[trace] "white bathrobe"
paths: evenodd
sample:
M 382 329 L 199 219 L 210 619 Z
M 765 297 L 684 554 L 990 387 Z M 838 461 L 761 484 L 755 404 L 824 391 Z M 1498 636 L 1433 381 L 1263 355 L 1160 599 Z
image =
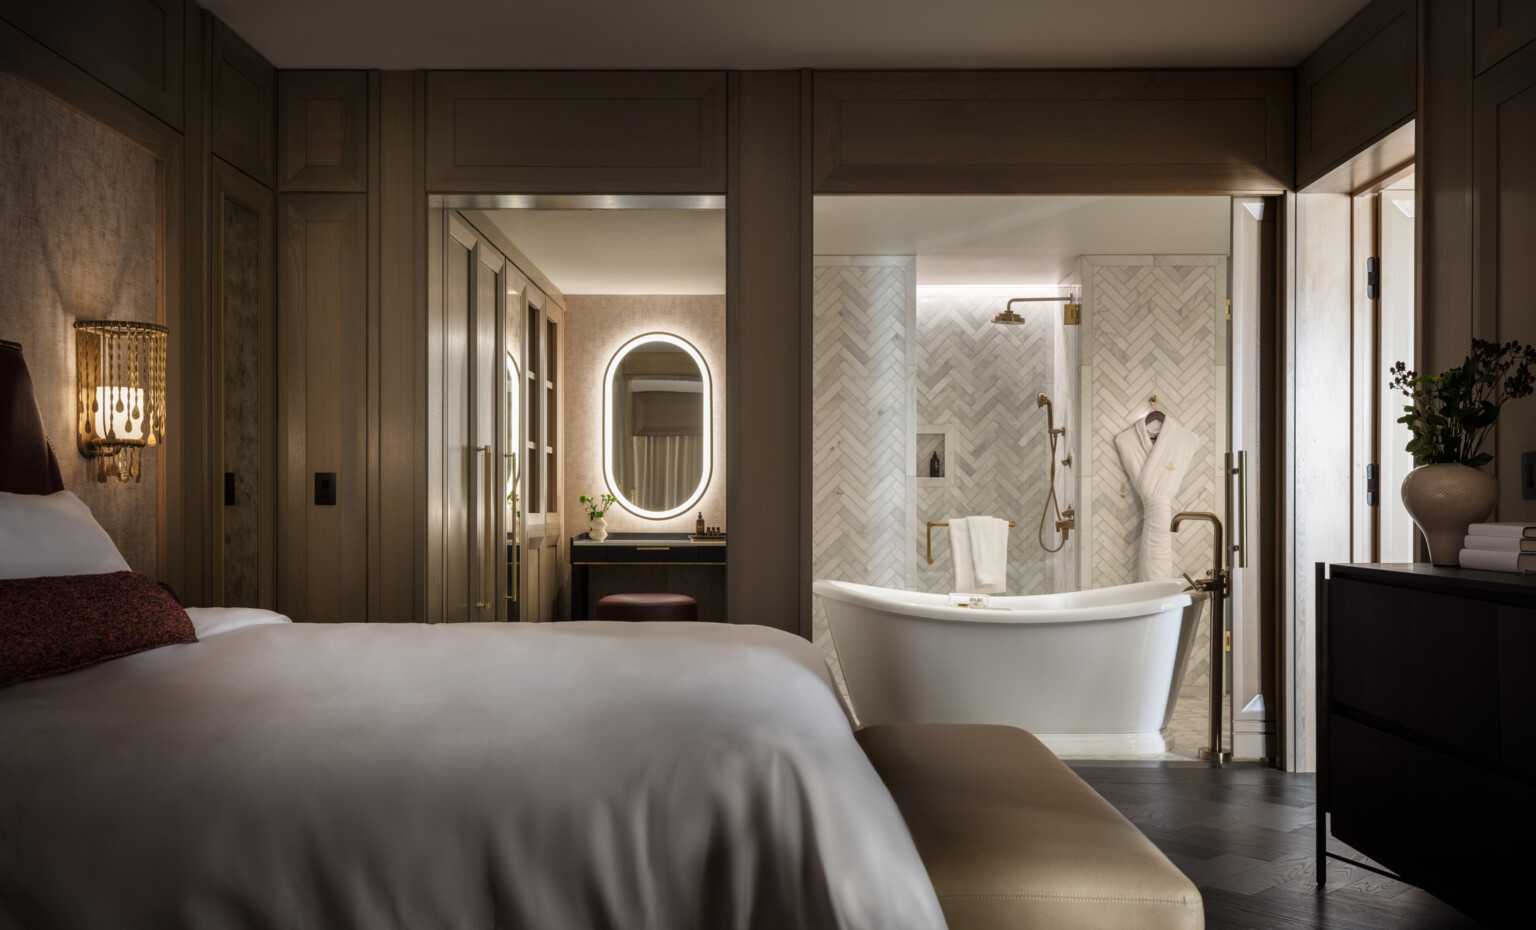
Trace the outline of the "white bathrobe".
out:
M 1203 439 L 1166 416 L 1159 429 L 1140 418 L 1132 426 L 1115 437 L 1115 444 L 1126 472 L 1143 505 L 1143 525 L 1138 561 L 1138 581 L 1164 580 L 1175 576 L 1172 565 L 1170 524 L 1173 513 L 1172 501 L 1184 480 L 1192 460 Z

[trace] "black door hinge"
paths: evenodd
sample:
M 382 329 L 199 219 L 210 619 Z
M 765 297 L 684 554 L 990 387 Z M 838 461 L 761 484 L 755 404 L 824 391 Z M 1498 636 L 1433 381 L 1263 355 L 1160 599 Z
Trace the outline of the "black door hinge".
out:
M 1366 504 L 1371 508 L 1379 505 L 1379 467 L 1375 463 L 1366 465 Z
M 1380 275 L 1379 259 L 1375 257 L 1368 257 L 1366 264 L 1366 296 L 1368 300 L 1377 300 L 1379 295 Z

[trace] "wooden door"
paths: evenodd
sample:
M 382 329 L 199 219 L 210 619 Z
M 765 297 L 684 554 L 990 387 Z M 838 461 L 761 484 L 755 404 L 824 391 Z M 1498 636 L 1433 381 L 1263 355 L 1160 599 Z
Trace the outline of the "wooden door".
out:
M 278 433 L 285 455 L 279 474 L 277 609 L 296 620 L 355 623 L 368 619 L 367 560 L 367 403 L 367 375 L 366 194 L 291 194 L 279 196 L 280 230 L 278 305 L 279 385 Z

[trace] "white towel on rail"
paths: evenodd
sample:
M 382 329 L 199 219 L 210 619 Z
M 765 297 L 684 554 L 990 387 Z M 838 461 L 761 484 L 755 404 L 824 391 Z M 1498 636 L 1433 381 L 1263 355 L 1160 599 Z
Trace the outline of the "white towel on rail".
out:
M 1006 586 L 1006 576 L 1009 528 L 1008 521 L 988 516 L 969 517 L 968 523 L 970 531 L 973 569 L 978 593 L 1002 593 Z
M 1006 521 L 997 521 L 1003 524 L 1002 555 L 997 559 L 996 568 L 990 560 L 986 570 L 994 572 L 992 583 L 984 583 L 978 574 L 976 556 L 979 551 L 977 536 L 986 534 L 992 528 L 986 524 L 992 517 L 973 517 L 969 518 L 949 517 L 949 525 L 951 552 L 955 573 L 954 592 L 959 593 L 988 594 L 1002 593 L 1004 589 L 1006 560 Z M 990 551 L 990 546 L 982 546 Z

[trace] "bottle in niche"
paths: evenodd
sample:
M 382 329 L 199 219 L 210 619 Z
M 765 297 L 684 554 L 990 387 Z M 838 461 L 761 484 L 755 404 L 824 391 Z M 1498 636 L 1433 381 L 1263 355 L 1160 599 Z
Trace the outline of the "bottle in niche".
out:
M 696 528 L 695 535 L 699 535 L 701 536 L 706 534 L 706 527 L 702 512 L 699 512 L 696 522 Z
M 929 462 L 929 477 L 942 477 L 942 463 L 938 455 L 937 451 L 934 451 Z

